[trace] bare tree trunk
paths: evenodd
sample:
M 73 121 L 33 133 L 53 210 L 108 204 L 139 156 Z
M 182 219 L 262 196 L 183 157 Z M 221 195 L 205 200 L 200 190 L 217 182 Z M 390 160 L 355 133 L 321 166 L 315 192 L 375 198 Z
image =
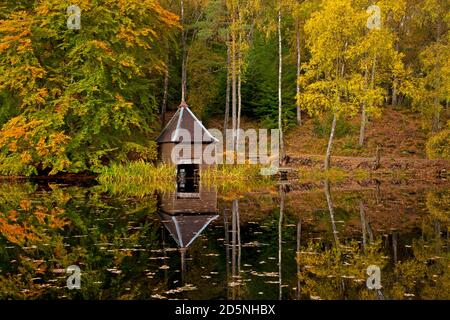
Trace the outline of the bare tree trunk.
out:
M 227 69 L 226 90 L 226 97 L 225 108 L 224 125 L 223 130 L 225 136 L 226 133 L 227 128 L 228 130 L 229 113 L 230 105 L 230 87 L 231 83 L 230 74 L 230 45 L 231 44 L 227 43 Z
M 366 108 L 365 103 L 363 103 L 361 113 L 361 118 L 360 131 L 359 142 L 359 146 L 362 147 L 364 143 L 365 136 L 365 132 L 366 118 Z
M 380 165 L 381 159 L 381 152 L 380 145 L 378 144 L 376 149 L 376 153 L 374 162 L 373 169 L 375 170 L 379 169 L 381 164 Z
M 398 238 L 397 232 L 393 232 L 392 237 L 393 252 L 394 264 L 397 264 L 398 258 L 397 253 L 398 241 L 397 236 Z
M 362 106 L 361 120 L 360 133 L 359 142 L 359 146 L 363 146 L 364 145 L 365 135 L 365 129 L 367 121 L 366 112 L 366 106 L 364 102 Z M 370 88 L 374 90 L 375 84 L 375 78 L 376 60 L 376 56 L 375 54 L 372 65 L 371 77 L 371 81 Z M 368 71 L 366 68 L 365 73 L 365 82 L 366 90 L 369 86 L 368 85 Z
M 374 237 L 370 221 L 370 219 L 367 219 L 366 222 L 366 227 L 367 233 L 369 237 L 369 242 L 372 243 L 373 243 L 374 239 Z
M 376 187 L 375 193 L 376 203 L 379 204 L 380 204 L 382 200 L 381 187 L 381 182 L 377 179 L 375 179 Z
M 187 72 L 186 70 L 187 66 L 186 55 L 187 57 L 187 48 L 186 39 L 187 35 L 185 30 L 184 27 L 184 0 L 180 0 L 181 2 L 181 15 L 180 20 L 181 18 L 182 32 L 182 95 L 181 100 L 183 103 L 186 102 Z
M 232 148 L 234 152 L 236 143 L 236 135 L 237 123 L 236 119 L 237 93 L 237 85 L 236 62 L 236 33 L 235 28 L 236 20 L 235 13 L 236 15 L 236 10 L 233 6 L 232 11 L 232 20 L 231 43 L 231 73 L 232 95 L 232 133 L 233 131 L 232 139 L 233 137 Z
M 437 132 L 441 129 L 440 120 L 440 100 L 439 96 L 436 96 L 434 100 L 434 105 L 433 126 L 433 133 Z M 441 25 L 440 21 L 438 21 L 437 26 L 437 31 L 436 40 L 438 43 L 441 37 Z M 439 76 L 435 79 L 435 90 L 437 90 L 441 85 L 440 81 Z M 441 64 L 440 61 L 440 57 L 438 54 L 437 59 L 437 68 L 439 69 Z
M 363 147 L 365 135 L 366 115 L 366 104 L 364 101 L 362 105 L 361 116 L 360 130 L 359 141 L 359 146 Z M 368 88 L 368 72 L 367 67 L 364 74 L 365 82 L 365 90 L 369 89 Z
M 366 248 L 367 241 L 366 234 L 366 222 L 364 210 L 364 204 L 362 198 L 360 201 L 360 215 L 362 234 L 362 241 L 363 249 L 365 252 Z
M 398 102 L 397 100 L 398 100 L 396 85 L 394 83 L 392 90 L 392 99 L 391 97 L 392 103 L 391 101 L 392 106 L 396 106 Z M 396 81 L 396 79 L 393 80 Z
M 237 110 L 238 108 L 237 115 L 237 123 L 236 128 L 237 129 L 236 136 L 237 134 L 236 143 L 236 152 L 238 151 L 239 139 L 239 134 L 241 115 L 242 96 L 241 95 L 241 77 L 242 67 L 241 69 L 242 61 L 242 57 L 241 46 L 242 42 L 241 21 L 241 16 L 240 12 L 239 1 L 238 2 L 238 15 L 239 33 L 237 49 L 237 71 L 238 75 L 237 92 Z
M 238 72 L 237 87 L 237 118 L 236 131 L 237 129 L 236 136 L 236 152 L 238 151 L 239 139 L 240 139 L 239 134 L 241 115 L 241 73 L 240 75 L 241 70 L 239 66 L 238 68 Z M 240 60 L 240 58 L 237 59 Z
M 450 253 L 450 248 L 449 233 L 449 229 L 447 229 L 446 236 L 447 240 L 446 238 L 447 242 L 446 245 L 447 253 Z
M 301 219 L 300 216 L 297 225 L 297 241 L 296 248 L 297 260 L 300 254 L 301 242 Z M 300 265 L 298 260 L 297 263 L 297 299 L 300 300 L 301 296 L 301 284 L 299 276 L 300 271 Z
M 395 77 L 394 76 L 392 90 L 392 95 L 391 102 L 392 106 L 396 106 L 398 103 L 398 97 L 396 85 L 397 78 Z M 395 46 L 396 47 L 396 51 L 399 52 L 399 43 L 397 42 Z
M 435 238 L 435 254 L 439 256 L 441 252 L 442 241 L 441 236 L 441 224 L 439 220 L 435 219 L 434 220 Z
M 161 126 L 165 127 L 164 126 L 164 125 L 166 122 L 167 101 L 167 96 L 169 88 L 169 68 L 168 66 L 166 70 L 164 73 L 164 91 L 162 104 L 161 109 Z
M 279 217 L 278 236 L 278 259 L 279 287 L 279 300 L 282 300 L 282 230 L 284 213 L 285 199 L 285 190 L 283 189 L 283 185 L 279 185 L 280 195 L 280 213 Z
M 181 282 L 183 286 L 186 282 L 186 274 L 187 270 L 186 259 L 187 248 L 180 248 L 179 251 L 180 251 L 181 269 Z
M 434 100 L 434 105 L 433 122 L 432 129 L 433 133 L 435 133 L 439 131 L 441 127 L 440 124 L 440 105 L 439 100 L 440 99 L 436 98 Z
M 166 257 L 166 240 L 165 227 L 163 226 L 161 226 L 161 230 L 162 246 L 163 256 Z M 164 287 L 168 289 L 169 285 L 168 273 L 168 269 L 165 269 L 164 272 Z
M 338 232 L 336 226 L 334 214 L 334 206 L 332 201 L 330 185 L 328 180 L 325 180 L 324 182 L 326 198 L 329 211 L 333 234 L 336 245 L 338 244 L 338 235 L 337 237 Z
M 169 80 L 169 59 L 167 55 L 166 62 L 166 68 L 164 76 L 164 90 L 162 103 L 161 112 L 161 125 L 164 126 L 165 122 L 165 116 L 167 109 L 168 90 Z
M 227 215 L 226 208 L 224 208 L 223 212 L 224 220 L 225 240 L 226 261 L 226 265 L 227 293 L 227 299 L 229 296 L 229 284 L 228 286 L 229 278 L 229 262 L 230 256 L 229 249 L 230 245 L 229 234 L 229 229 Z
M 325 164 L 325 170 L 329 170 L 330 169 L 331 161 L 331 152 L 335 134 L 337 119 L 337 115 L 335 112 L 333 115 L 333 118 L 331 130 L 328 144 L 326 153 Z
M 281 22 L 281 17 L 282 19 L 281 10 L 281 1 L 279 1 L 278 16 L 278 48 L 279 59 L 278 82 L 278 98 L 279 102 L 278 109 L 278 127 L 280 135 L 280 150 L 281 160 L 285 159 L 284 141 L 282 123 L 282 45 Z
M 297 60 L 297 68 L 296 89 L 296 97 L 298 97 L 300 93 L 300 86 L 298 80 L 300 76 L 301 66 L 301 59 L 300 30 L 300 25 L 298 21 L 297 20 L 296 40 Z M 298 98 L 296 98 L 297 119 L 297 124 L 300 126 L 302 121 L 301 116 L 300 102 Z
M 235 280 L 236 274 L 237 250 L 237 225 L 236 206 L 235 202 L 238 200 L 233 200 L 232 205 L 232 267 L 231 265 L 232 273 L 232 282 L 236 281 Z M 236 292 L 235 287 L 233 284 L 232 291 L 232 299 L 235 300 L 236 298 Z
M 235 200 L 235 204 L 236 208 L 235 207 L 236 214 L 237 234 L 238 254 L 237 265 L 238 277 L 240 277 L 241 267 L 241 242 L 240 223 L 239 203 L 239 200 Z

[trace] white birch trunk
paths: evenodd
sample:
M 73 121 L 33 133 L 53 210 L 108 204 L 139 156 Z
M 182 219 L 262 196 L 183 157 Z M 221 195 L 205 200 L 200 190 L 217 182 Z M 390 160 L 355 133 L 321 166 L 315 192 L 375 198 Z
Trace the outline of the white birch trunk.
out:
M 278 82 L 278 127 L 280 135 L 280 150 L 281 162 L 285 158 L 284 141 L 282 123 L 282 43 L 281 24 L 281 20 L 282 16 L 281 11 L 281 1 L 279 1 L 278 18 L 278 48 L 279 59 Z
M 230 43 L 227 43 L 227 69 L 226 90 L 226 94 L 225 109 L 224 124 L 223 128 L 224 136 L 226 133 L 227 128 L 228 130 L 229 113 L 230 105 L 230 87 L 231 83 L 230 74 Z M 228 38 L 227 36 L 227 40 L 228 42 Z
M 335 112 L 333 115 L 333 118 L 331 130 L 328 144 L 326 153 L 325 164 L 325 170 L 329 170 L 331 165 L 331 155 L 332 147 L 334 139 L 336 126 L 337 120 L 337 115 Z
M 338 237 L 338 231 L 337 231 L 335 219 L 334 214 L 334 207 L 331 195 L 331 190 L 328 179 L 324 181 L 324 182 L 326 198 L 329 211 L 333 234 L 336 245 L 338 245 L 339 240 Z
M 236 141 L 236 135 L 237 123 L 236 118 L 237 114 L 236 110 L 237 102 L 237 85 L 236 62 L 236 35 L 235 26 L 236 22 L 235 15 L 235 8 L 233 8 L 232 17 L 231 45 L 231 71 L 232 103 L 231 102 L 232 108 L 232 133 L 233 131 L 232 138 L 232 150 L 235 151 Z
M 360 129 L 359 142 L 359 146 L 363 147 L 365 136 L 366 114 L 366 103 L 365 101 L 362 105 L 361 110 L 361 118 Z M 368 72 L 367 68 L 366 68 L 364 76 L 365 82 L 365 90 L 367 94 L 368 84 Z
M 239 134 L 241 115 L 242 96 L 241 95 L 241 77 L 242 67 L 241 69 L 242 61 L 242 57 L 241 46 L 242 42 L 241 23 L 241 16 L 240 12 L 239 1 L 238 2 L 238 15 L 239 33 L 237 49 L 237 72 L 238 76 L 237 83 L 237 109 L 236 140 L 236 152 L 238 152 L 239 142 L 239 138 L 240 140 Z
M 184 28 L 184 0 L 180 0 L 181 2 L 181 15 L 180 20 L 181 18 L 182 32 L 182 88 L 181 101 L 184 103 L 186 100 L 186 85 L 187 81 L 186 60 L 186 54 L 187 50 L 186 39 L 187 34 Z
M 279 217 L 278 234 L 278 263 L 279 283 L 279 300 L 282 300 L 282 230 L 284 214 L 285 198 L 285 190 L 283 189 L 283 185 L 279 185 L 280 191 L 280 213 Z
M 164 126 L 165 122 L 165 116 L 167 109 L 168 90 L 169 82 L 169 59 L 167 55 L 166 62 L 166 68 L 164 76 L 164 88 L 162 104 L 161 109 L 161 125 Z
M 300 125 L 302 121 L 301 116 L 300 102 L 297 97 L 299 96 L 300 92 L 300 86 L 298 81 L 300 76 L 301 66 L 301 56 L 300 33 L 300 29 L 299 22 L 297 22 L 296 46 L 297 56 L 297 68 L 296 89 L 296 102 L 297 120 L 297 124 Z

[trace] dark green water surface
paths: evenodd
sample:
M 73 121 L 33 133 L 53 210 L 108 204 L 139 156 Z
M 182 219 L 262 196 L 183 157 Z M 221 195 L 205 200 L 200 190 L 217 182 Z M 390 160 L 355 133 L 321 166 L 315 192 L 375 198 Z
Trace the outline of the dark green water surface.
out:
M 198 194 L 159 194 L 138 198 L 107 194 L 100 186 L 77 186 L 64 184 L 10 183 L 0 183 L 0 299 L 450 299 L 449 232 L 450 210 L 450 187 L 416 188 L 410 185 L 396 186 L 361 187 L 347 191 L 332 186 L 305 191 L 296 186 L 271 188 L 233 195 L 210 188 L 201 188 Z M 381 271 L 381 290 L 369 290 L 366 285 L 368 265 L 378 266 Z M 81 268 L 81 289 L 68 290 L 66 268 L 75 264 Z

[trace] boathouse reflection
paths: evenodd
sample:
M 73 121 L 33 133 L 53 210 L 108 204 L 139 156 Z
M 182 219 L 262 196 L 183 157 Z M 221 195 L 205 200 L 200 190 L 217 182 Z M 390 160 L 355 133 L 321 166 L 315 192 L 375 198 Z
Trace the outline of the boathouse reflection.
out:
M 166 229 L 177 244 L 179 248 L 181 259 L 181 264 L 182 282 L 184 283 L 186 271 L 186 257 L 188 249 L 192 244 L 207 227 L 213 221 L 219 217 L 217 213 L 217 191 L 214 189 L 203 188 L 200 184 L 198 180 L 189 173 L 188 178 L 184 177 L 180 178 L 180 173 L 178 173 L 177 192 L 171 192 L 160 195 L 158 216 Z

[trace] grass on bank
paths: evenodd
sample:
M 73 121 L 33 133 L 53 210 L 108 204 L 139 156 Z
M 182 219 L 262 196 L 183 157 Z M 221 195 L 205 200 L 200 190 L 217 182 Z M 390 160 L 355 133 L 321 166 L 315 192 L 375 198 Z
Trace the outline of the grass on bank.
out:
M 201 181 L 204 186 L 215 186 L 222 195 L 232 196 L 236 196 L 262 188 L 266 189 L 266 188 L 274 186 L 274 180 L 269 176 L 264 176 L 260 174 L 261 166 L 252 164 L 241 164 L 237 165 L 221 165 L 204 170 L 201 175 Z
M 341 168 L 331 168 L 328 170 L 323 170 L 319 168 L 311 167 L 302 167 L 297 170 L 298 177 L 301 182 L 320 182 L 326 180 L 338 183 L 346 180 L 363 181 L 373 179 L 389 178 L 391 180 L 403 180 L 408 178 L 411 176 L 409 172 L 403 169 L 371 171 L 365 169 L 345 170 Z
M 175 191 L 176 185 L 176 170 L 174 166 L 161 164 L 156 166 L 156 165 L 142 161 L 136 161 L 123 164 L 119 164 L 115 163 L 102 170 L 97 179 L 107 192 L 114 194 L 119 194 L 129 196 L 143 196 L 151 194 L 155 192 L 171 192 Z M 241 165 L 223 165 L 203 170 L 200 177 L 202 184 L 208 187 L 217 187 L 220 191 L 225 192 L 236 193 L 249 191 L 253 188 L 267 186 L 272 184 L 272 179 L 260 175 L 260 166 L 247 164 Z
M 313 182 L 327 180 L 331 182 L 341 182 L 347 179 L 353 179 L 359 181 L 369 179 L 371 176 L 370 172 L 361 169 L 355 170 L 350 172 L 340 168 L 331 168 L 328 170 L 322 170 L 318 168 L 312 168 L 307 167 L 303 168 L 298 168 L 298 175 L 299 179 L 303 182 Z
M 123 164 L 113 163 L 108 167 L 104 168 L 97 179 L 107 192 L 114 194 L 119 194 L 133 196 L 143 196 L 151 194 L 157 191 L 171 191 L 175 189 L 175 184 L 176 172 L 173 166 L 163 165 L 156 166 L 150 163 L 147 163 L 143 161 L 136 161 Z

